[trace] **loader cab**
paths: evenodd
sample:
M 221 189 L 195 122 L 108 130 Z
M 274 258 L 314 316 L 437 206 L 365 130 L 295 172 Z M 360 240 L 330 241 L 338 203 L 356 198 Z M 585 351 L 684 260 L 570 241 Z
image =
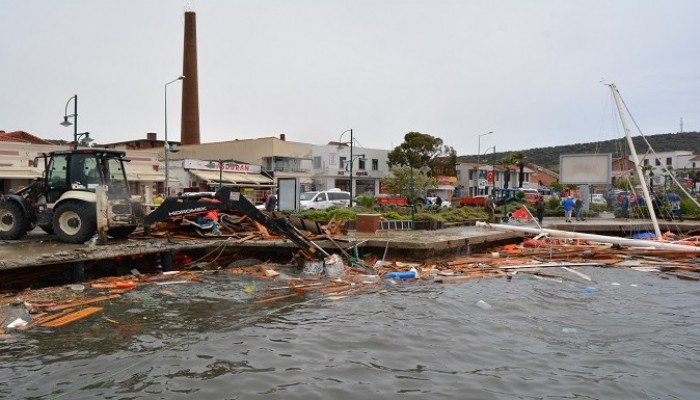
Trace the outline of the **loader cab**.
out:
M 60 199 L 62 195 L 68 191 L 74 191 L 95 192 L 98 185 L 107 185 L 110 197 L 117 198 L 129 198 L 130 194 L 123 165 L 123 153 L 118 151 L 87 149 L 80 150 L 50 153 L 44 157 L 46 167 L 45 172 L 47 203 L 54 203 Z

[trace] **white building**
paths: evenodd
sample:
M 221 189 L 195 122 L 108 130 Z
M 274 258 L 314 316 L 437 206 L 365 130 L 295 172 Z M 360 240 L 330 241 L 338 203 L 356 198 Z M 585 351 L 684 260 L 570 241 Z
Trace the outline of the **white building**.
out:
M 649 153 L 638 155 L 641 166 L 650 166 L 653 179 L 654 185 L 663 185 L 668 176 L 666 169 L 670 169 L 670 172 L 695 168 L 696 161 L 692 161 L 696 156 L 690 151 L 674 151 L 670 152 L 662 152 L 654 154 Z
M 326 145 L 312 145 L 312 156 L 313 166 L 312 171 L 315 190 L 326 190 L 334 188 L 352 192 L 353 196 L 364 194 L 376 195 L 380 193 L 380 179 L 390 175 L 390 171 L 387 163 L 388 159 L 388 151 L 381 149 L 372 149 L 353 146 L 352 153 L 352 161 L 350 155 L 350 146 L 342 145 L 340 150 L 335 143 Z M 352 169 L 352 190 L 350 190 L 351 171 Z

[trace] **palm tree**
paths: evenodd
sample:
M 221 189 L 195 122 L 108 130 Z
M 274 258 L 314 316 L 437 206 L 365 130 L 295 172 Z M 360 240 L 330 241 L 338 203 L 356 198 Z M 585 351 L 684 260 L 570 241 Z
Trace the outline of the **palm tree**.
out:
M 525 152 L 519 151 L 512 156 L 512 159 L 517 167 L 519 168 L 518 179 L 518 187 L 522 189 L 525 176 L 524 169 L 526 164 L 525 159 L 526 159 Z
M 500 164 L 504 167 L 505 171 L 504 176 L 504 188 L 508 188 L 509 187 L 510 175 L 510 166 L 512 165 L 516 165 L 516 162 L 513 156 L 509 154 L 505 156 L 499 160 L 499 164 Z

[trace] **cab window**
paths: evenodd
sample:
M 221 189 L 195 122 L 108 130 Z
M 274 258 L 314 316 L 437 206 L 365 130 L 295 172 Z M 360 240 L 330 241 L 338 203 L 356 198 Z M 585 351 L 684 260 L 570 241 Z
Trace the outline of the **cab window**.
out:
M 326 193 L 319 193 L 315 200 L 316 202 L 327 201 Z

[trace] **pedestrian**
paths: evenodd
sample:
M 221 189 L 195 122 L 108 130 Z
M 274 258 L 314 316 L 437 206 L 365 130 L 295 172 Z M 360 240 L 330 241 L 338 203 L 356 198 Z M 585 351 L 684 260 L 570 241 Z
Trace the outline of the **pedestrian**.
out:
M 623 195 L 622 199 L 621 200 L 620 206 L 622 213 L 622 217 L 625 218 L 629 218 L 628 210 L 630 202 L 630 201 L 627 195 Z
M 435 202 L 437 209 L 440 209 L 442 205 L 443 201 L 441 197 L 439 196 L 437 196 Z
M 275 211 L 275 210 L 277 206 L 277 197 L 275 193 L 274 189 L 273 189 L 268 197 L 265 202 L 265 209 L 270 212 Z
M 493 195 L 489 195 L 486 201 L 485 206 L 488 216 L 487 222 L 490 223 L 496 221 L 494 220 L 494 216 L 496 209 L 496 204 Z
M 574 212 L 577 221 L 582 221 L 584 220 L 583 215 L 583 203 L 581 199 L 577 198 L 574 203 Z
M 164 202 L 164 198 L 162 193 L 160 193 L 154 198 L 153 203 L 154 207 L 158 207 L 159 206 Z
M 539 195 L 535 203 L 536 213 L 536 217 L 538 221 L 539 224 L 541 224 L 543 220 L 545 208 L 545 203 L 543 197 L 544 196 Z
M 671 211 L 672 219 L 678 218 L 677 219 L 682 222 L 683 220 L 681 210 L 680 202 L 680 198 L 676 197 L 671 202 Z
M 568 196 L 563 200 L 562 205 L 564 210 L 565 216 L 565 222 L 569 222 L 570 224 L 571 220 L 572 213 L 574 206 L 574 202 L 571 196 Z

